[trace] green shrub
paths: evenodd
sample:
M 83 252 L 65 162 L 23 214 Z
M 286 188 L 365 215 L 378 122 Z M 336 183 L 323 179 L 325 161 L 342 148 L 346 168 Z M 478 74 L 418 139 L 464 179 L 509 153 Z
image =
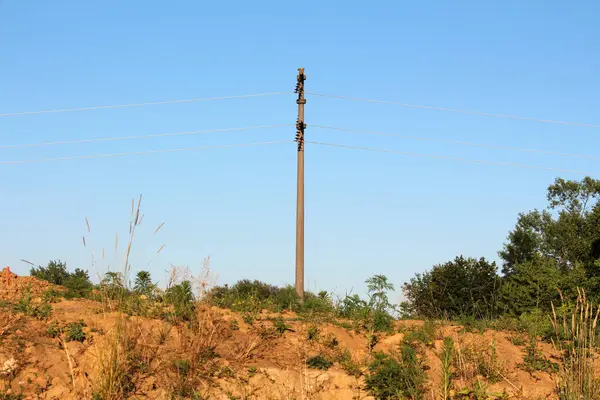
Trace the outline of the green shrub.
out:
M 363 374 L 362 370 L 359 364 L 354 361 L 350 352 L 348 349 L 345 349 L 339 353 L 337 357 L 337 361 L 339 362 L 340 366 L 348 375 L 353 376 L 358 378 Z
M 86 340 L 86 335 L 82 328 L 87 325 L 82 321 L 78 321 L 80 322 L 72 323 L 68 324 L 66 331 L 66 335 L 65 340 L 68 342 L 73 341 L 77 341 L 82 343 Z
M 39 305 L 33 304 L 31 296 L 30 286 L 28 286 L 24 294 L 22 295 L 17 304 L 14 305 L 14 310 L 17 312 L 21 312 L 27 316 L 42 320 L 47 319 L 51 316 L 52 310 L 51 305 L 47 303 L 43 303 Z
M 177 319 L 185 321 L 192 321 L 195 316 L 195 307 L 194 303 L 195 299 L 192 287 L 191 282 L 186 280 L 179 284 L 173 286 L 167 290 L 165 297 L 166 303 L 173 306 L 173 316 Z
M 46 267 L 39 266 L 39 267 L 30 269 L 30 275 L 39 279 L 47 281 L 53 284 L 62 286 L 67 288 L 68 290 L 64 295 L 65 298 L 69 298 L 86 297 L 91 291 L 93 286 L 89 278 L 88 272 L 84 270 L 78 269 L 71 273 L 67 269 L 66 263 L 57 260 L 48 262 Z
M 280 317 L 279 317 L 273 320 L 273 326 L 275 331 L 278 335 L 282 335 L 287 331 L 291 331 L 291 327 L 285 323 L 285 321 Z
M 46 331 L 46 333 L 49 337 L 54 338 L 58 337 L 61 334 L 62 330 L 57 320 L 51 322 Z
M 367 374 L 365 378 L 366 388 L 370 394 L 379 400 L 388 400 L 409 398 L 412 399 L 422 399 L 424 392 L 425 374 L 419 357 L 415 348 L 407 344 L 402 344 L 399 353 L 395 352 L 388 354 L 378 352 L 374 354 L 374 360 L 369 364 Z
M 323 370 L 327 370 L 333 365 L 333 361 L 329 360 L 328 358 L 321 354 L 314 356 L 307 359 L 307 364 L 309 368 Z

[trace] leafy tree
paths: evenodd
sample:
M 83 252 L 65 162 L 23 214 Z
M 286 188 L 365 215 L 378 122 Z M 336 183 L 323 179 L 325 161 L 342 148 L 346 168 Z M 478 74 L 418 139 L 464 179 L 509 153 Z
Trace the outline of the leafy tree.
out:
M 422 274 L 418 274 L 403 286 L 403 291 L 412 312 L 420 317 L 433 318 L 445 317 L 452 318 L 464 315 L 480 317 L 494 317 L 500 312 L 498 299 L 501 282 L 497 274 L 497 268 L 494 262 L 490 263 L 483 258 L 478 259 L 460 256 L 449 262 L 434 266 L 431 270 Z
M 30 271 L 30 275 L 36 278 L 47 281 L 53 284 L 58 285 L 63 285 L 65 281 L 69 278 L 69 273 L 66 267 L 66 263 L 59 260 L 53 260 L 48 263 L 46 267 L 39 266 L 38 268 L 33 267 Z
M 511 314 L 517 316 L 534 309 L 550 310 L 551 302 L 559 301 L 559 294 L 557 290 L 561 281 L 561 275 L 555 261 L 548 259 L 539 259 L 539 255 L 533 258 L 515 265 L 512 273 L 505 278 L 502 286 L 501 295 L 505 309 Z
M 38 279 L 45 280 L 53 284 L 63 286 L 69 289 L 65 297 L 85 297 L 91 290 L 93 286 L 91 282 L 87 271 L 78 268 L 71 274 L 67 269 L 67 264 L 58 260 L 53 260 L 48 263 L 46 267 L 39 266 L 39 267 L 30 269 L 30 275 Z
M 543 271 L 551 277 L 561 276 L 557 286 L 567 292 L 574 292 L 576 286 L 588 288 L 588 292 L 598 296 L 600 287 L 600 218 L 600 181 L 587 177 L 580 181 L 557 179 L 547 190 L 548 207 L 545 211 L 534 210 L 524 214 L 520 214 L 514 230 L 510 232 L 503 250 L 498 253 L 503 261 L 503 272 L 506 278 L 516 273 L 530 275 L 536 271 Z M 539 300 L 530 291 L 531 297 L 525 303 L 534 304 Z M 517 281 L 524 283 L 522 277 L 516 280 L 506 279 L 514 289 Z M 526 290 L 518 294 L 524 297 Z

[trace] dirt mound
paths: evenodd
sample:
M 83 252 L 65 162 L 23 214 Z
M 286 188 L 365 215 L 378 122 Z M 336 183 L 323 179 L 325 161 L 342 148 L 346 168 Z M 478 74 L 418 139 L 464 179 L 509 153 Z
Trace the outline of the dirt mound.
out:
M 29 288 L 32 298 L 38 298 L 42 297 L 44 293 L 51 289 L 61 293 L 67 290 L 64 287 L 58 286 L 42 280 L 29 276 L 19 276 L 13 273 L 6 267 L 0 271 L 0 300 L 4 300 L 13 302 L 19 300 L 27 291 Z
M 299 398 L 324 400 L 345 399 L 372 399 L 365 390 L 364 373 L 371 357 L 367 335 L 334 323 L 307 321 L 291 314 L 279 314 L 280 325 L 270 315 L 249 320 L 246 315 L 211 307 L 199 308 L 197 315 L 199 329 L 192 330 L 188 324 L 174 324 L 165 319 L 126 316 L 107 310 L 106 305 L 90 300 L 67 300 L 52 304 L 52 316 L 44 322 L 0 308 L 0 399 L 5 390 L 23 394 L 25 399 L 92 399 L 115 387 L 132 388 L 130 393 L 109 398 L 163 399 L 180 398 L 240 399 L 271 400 Z M 443 373 L 440 356 L 445 338 L 452 338 L 455 347 L 452 391 L 468 393 L 474 382 L 484 382 L 478 389 L 489 394 L 488 399 L 501 398 L 527 399 L 554 398 L 555 377 L 544 371 L 526 372 L 522 367 L 526 350 L 509 332 L 469 332 L 462 327 L 446 323 L 435 325 L 433 338 L 422 342 L 427 387 L 425 399 L 438 399 Z M 380 337 L 374 351 L 395 352 L 405 336 L 423 329 L 423 323 L 411 321 L 399 324 L 396 330 Z M 15 277 L 10 290 L 13 299 L 31 283 L 31 291 L 39 294 L 55 286 L 29 277 Z M 330 366 L 322 369 L 309 367 L 308 360 L 320 355 L 332 361 Z M 539 342 L 538 353 L 551 361 L 554 354 L 550 345 Z M 455 398 L 474 398 L 466 394 Z

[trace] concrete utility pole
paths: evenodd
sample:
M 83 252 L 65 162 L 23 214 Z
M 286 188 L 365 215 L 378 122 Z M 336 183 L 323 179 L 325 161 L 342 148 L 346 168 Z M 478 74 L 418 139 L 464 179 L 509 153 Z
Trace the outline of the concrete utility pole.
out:
M 298 116 L 296 126 L 296 142 L 298 143 L 297 190 L 296 250 L 295 290 L 301 301 L 304 301 L 304 133 L 306 126 L 304 122 L 304 106 L 306 103 L 304 96 L 304 82 L 306 78 L 303 67 L 298 69 L 297 82 L 295 91 L 298 95 L 297 103 L 298 107 Z

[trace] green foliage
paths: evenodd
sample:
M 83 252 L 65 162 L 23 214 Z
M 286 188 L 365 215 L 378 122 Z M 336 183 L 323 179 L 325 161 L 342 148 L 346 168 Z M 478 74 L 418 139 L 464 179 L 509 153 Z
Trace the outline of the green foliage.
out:
M 313 325 L 312 325 L 308 327 L 307 332 L 307 339 L 310 341 L 316 341 L 319 337 L 319 329 L 317 326 Z
M 283 318 L 279 317 L 273 320 L 273 326 L 276 333 L 281 336 L 282 335 L 287 331 L 291 331 L 291 327 L 287 325 L 283 319 Z
M 368 291 L 368 300 L 363 300 L 356 294 L 351 296 L 347 295 L 340 303 L 338 309 L 338 315 L 343 318 L 348 318 L 353 320 L 358 330 L 363 329 L 368 331 L 372 337 L 377 332 L 388 332 L 392 330 L 394 319 L 391 313 L 395 313 L 395 308 L 389 301 L 388 292 L 394 290 L 394 286 L 388 282 L 388 278 L 383 275 L 375 275 L 365 281 Z
M 495 263 L 490 263 L 484 259 L 465 258 L 461 256 L 450 262 L 434 266 L 430 271 L 417 275 L 404 285 L 403 291 L 408 300 L 414 314 L 427 318 L 454 318 L 464 315 L 475 316 L 479 318 L 494 317 L 499 314 L 498 301 L 501 279 L 497 276 L 497 268 Z
M 25 292 L 14 306 L 14 311 L 22 313 L 27 316 L 42 320 L 47 319 L 51 316 L 52 312 L 52 308 L 50 304 L 42 302 L 41 304 L 35 304 L 32 302 L 30 286 L 29 288 L 28 286 Z
M 194 305 L 195 298 L 191 282 L 186 280 L 179 284 L 173 286 L 168 289 L 165 295 L 165 302 L 173 306 L 173 316 L 177 319 L 185 321 L 193 321 L 195 314 L 195 303 Z
M 86 335 L 83 329 L 86 325 L 83 321 L 81 321 L 74 323 L 69 323 L 65 331 L 66 334 L 65 339 L 68 342 L 73 341 L 77 341 L 82 343 L 86 340 Z
M 408 329 L 403 339 L 405 343 L 413 344 L 420 343 L 428 347 L 433 347 L 436 336 L 436 326 L 435 322 L 431 320 L 426 320 L 422 327 L 417 327 L 412 329 Z
M 145 295 L 149 298 L 153 297 L 154 292 L 156 288 L 156 286 L 152 281 L 150 272 L 146 271 L 139 271 L 136 275 L 134 286 L 134 293 Z
M 47 281 L 53 284 L 63 286 L 69 290 L 63 295 L 68 298 L 85 297 L 90 293 L 93 287 L 87 271 L 79 269 L 75 269 L 72 273 L 67 270 L 67 265 L 59 260 L 49 261 L 46 267 L 38 266 L 40 267 L 30 269 L 30 275 L 38 279 Z
M 445 337 L 443 343 L 442 348 L 438 355 L 441 362 L 442 370 L 441 395 L 442 400 L 446 400 L 450 399 L 450 392 L 452 388 L 452 382 L 453 374 L 452 372 L 453 358 L 455 350 L 454 343 L 451 337 Z
M 407 344 L 402 344 L 399 352 L 394 352 L 390 354 L 380 353 L 374 353 L 374 360 L 369 364 L 367 374 L 365 378 L 366 388 L 372 396 L 379 400 L 406 399 L 419 399 L 423 398 L 424 392 L 425 374 L 416 350 L 411 346 Z
M 538 349 L 537 346 L 537 337 L 530 337 L 529 342 L 526 348 L 526 353 L 523 359 L 523 363 L 519 367 L 526 371 L 530 373 L 537 371 L 542 371 L 550 373 L 559 372 L 558 364 L 552 362 L 544 357 Z
M 306 292 L 304 302 L 301 302 L 296 293 L 295 288 L 289 285 L 281 288 L 259 281 L 241 280 L 231 287 L 225 286 L 218 286 L 211 291 L 209 296 L 213 304 L 223 308 L 228 308 L 239 312 L 256 314 L 264 310 L 268 310 L 272 312 L 281 312 L 285 310 L 293 311 L 305 315 L 321 315 L 333 313 L 335 309 L 333 302 L 327 292 L 323 291 L 316 295 L 310 292 Z
M 342 351 L 338 352 L 337 361 L 339 362 L 340 366 L 348 375 L 353 376 L 357 378 L 362 376 L 363 372 L 359 364 L 353 360 L 351 353 L 347 348 Z
M 46 333 L 49 337 L 54 338 L 58 337 L 61 334 L 62 330 L 57 320 L 51 322 L 46 331 Z
M 600 286 L 600 269 L 596 263 L 600 256 L 598 247 L 600 236 L 600 180 L 587 177 L 580 181 L 566 180 L 558 178 L 547 190 L 548 210 L 536 210 L 520 214 L 514 230 L 509 233 L 507 242 L 499 255 L 504 260 L 503 271 L 506 277 L 521 275 L 517 283 L 524 283 L 528 276 L 534 276 L 534 284 L 525 285 L 524 293 L 519 293 L 519 301 L 524 303 L 525 308 L 528 303 L 549 311 L 549 300 L 556 300 L 556 287 L 560 287 L 565 295 L 573 299 L 577 296 L 577 287 L 592 289 L 592 293 L 597 293 Z
M 309 368 L 323 370 L 327 370 L 333 365 L 333 361 L 332 361 L 325 356 L 321 354 L 318 354 L 318 355 L 308 358 L 306 363 Z

